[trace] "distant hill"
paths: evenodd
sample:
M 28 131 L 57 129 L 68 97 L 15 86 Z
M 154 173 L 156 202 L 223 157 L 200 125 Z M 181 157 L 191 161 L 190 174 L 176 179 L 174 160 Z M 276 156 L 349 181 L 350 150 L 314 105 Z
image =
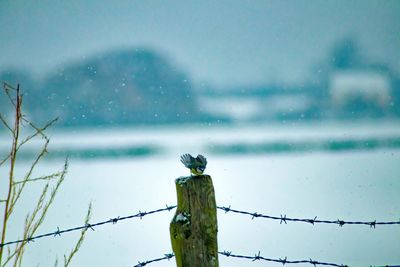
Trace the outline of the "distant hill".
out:
M 16 70 L 0 73 L 0 79 L 14 83 L 19 82 L 24 90 L 26 107 L 33 120 L 42 122 L 44 118 L 48 119 L 60 115 L 60 124 L 66 126 L 93 125 L 134 124 L 156 124 L 194 122 L 207 119 L 198 110 L 196 98 L 190 80 L 185 73 L 177 68 L 156 52 L 144 49 L 129 49 L 120 51 L 114 51 L 65 66 L 50 74 L 40 81 L 35 81 L 27 73 Z

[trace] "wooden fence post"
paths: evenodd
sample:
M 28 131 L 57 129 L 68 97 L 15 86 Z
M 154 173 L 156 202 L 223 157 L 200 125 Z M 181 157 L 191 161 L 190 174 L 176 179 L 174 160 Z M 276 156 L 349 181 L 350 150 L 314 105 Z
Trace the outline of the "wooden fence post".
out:
M 170 234 L 172 246 L 176 261 L 178 267 L 218 267 L 217 224 L 217 217 L 215 195 L 212 180 L 209 175 L 201 175 L 197 176 L 181 177 L 175 180 L 177 195 L 177 209 L 170 225 Z

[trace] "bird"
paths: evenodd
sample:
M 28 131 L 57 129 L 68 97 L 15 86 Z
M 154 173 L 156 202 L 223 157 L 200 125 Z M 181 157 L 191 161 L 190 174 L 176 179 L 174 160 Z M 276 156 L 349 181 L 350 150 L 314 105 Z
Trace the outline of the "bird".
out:
M 196 158 L 187 153 L 188 154 L 183 154 L 180 158 L 180 159 L 184 166 L 190 169 L 192 175 L 196 176 L 199 175 L 203 174 L 207 164 L 207 162 L 206 158 L 202 155 L 198 154 Z

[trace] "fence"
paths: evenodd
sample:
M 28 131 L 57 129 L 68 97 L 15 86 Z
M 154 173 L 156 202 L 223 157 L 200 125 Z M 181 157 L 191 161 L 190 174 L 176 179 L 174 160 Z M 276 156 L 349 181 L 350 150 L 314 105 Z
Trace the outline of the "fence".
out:
M 287 224 L 288 222 L 301 223 L 307 223 L 312 225 L 319 224 L 336 224 L 341 227 L 345 225 L 364 225 L 373 228 L 379 226 L 400 225 L 400 221 L 350 221 L 338 220 L 334 221 L 328 220 L 317 220 L 317 217 L 309 219 L 297 218 L 290 218 L 285 215 L 275 216 L 267 215 L 257 212 L 252 212 L 234 209 L 229 206 L 218 206 L 217 208 L 225 213 L 231 212 L 251 217 L 251 219 L 259 218 L 278 221 L 281 224 Z M 97 227 L 108 224 L 114 225 L 121 221 L 131 219 L 141 219 L 146 216 L 149 215 L 172 210 L 176 208 L 176 205 L 166 205 L 165 208 L 162 208 L 145 212 L 139 211 L 138 213 L 124 216 L 119 216 L 102 221 L 65 229 L 59 229 L 59 227 L 55 230 L 47 233 L 18 240 L 11 241 L 0 244 L 1 247 L 23 242 L 32 242 L 37 239 L 48 237 L 58 237 L 65 233 L 77 231 L 87 228 L 93 230 Z M 315 266 L 319 265 L 343 267 L 348 266 L 345 264 L 332 263 L 309 259 L 305 260 L 290 260 L 286 257 L 282 259 L 275 259 L 262 256 L 260 252 L 256 253 L 252 256 L 246 255 L 235 254 L 230 251 L 220 251 L 219 254 L 223 256 L 228 257 L 253 261 L 262 261 L 279 263 L 283 265 L 288 264 L 303 264 L 308 263 Z M 175 255 L 171 253 L 167 253 L 162 257 L 140 262 L 133 267 L 141 267 L 152 263 L 171 259 Z M 389 267 L 400 267 L 400 265 L 382 265 Z

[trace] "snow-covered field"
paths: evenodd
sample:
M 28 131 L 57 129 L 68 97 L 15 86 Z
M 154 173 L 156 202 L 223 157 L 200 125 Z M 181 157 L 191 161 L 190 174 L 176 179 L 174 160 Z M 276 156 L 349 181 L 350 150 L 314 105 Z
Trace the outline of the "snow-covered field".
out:
M 181 153 L 204 153 L 209 162 L 206 172 L 213 177 L 218 205 L 271 215 L 293 217 L 335 220 L 400 220 L 400 149 L 380 149 L 367 151 L 327 152 L 310 151 L 306 153 L 271 154 L 221 155 L 207 152 L 211 143 L 254 142 L 269 140 L 297 140 L 321 138 L 343 138 L 400 135 L 399 124 L 389 122 L 380 124 L 342 125 L 307 125 L 227 127 L 208 126 L 171 128 L 124 129 L 53 132 L 51 147 L 74 146 L 123 146 L 127 144 L 148 144 L 160 146 L 163 152 L 145 157 L 94 159 L 71 159 L 67 178 L 39 233 L 81 225 L 89 202 L 93 202 L 93 212 L 92 223 L 112 218 L 165 207 L 176 203 L 174 179 L 189 173 L 178 160 Z M 383 226 L 372 229 L 368 226 L 315 225 L 296 223 L 281 224 L 277 221 L 250 217 L 219 211 L 219 251 L 227 250 L 238 254 L 253 255 L 261 251 L 261 255 L 272 258 L 309 259 L 360 266 L 400 264 L 400 235 L 399 226 Z M 134 266 L 137 262 L 160 257 L 171 251 L 168 228 L 174 211 L 119 222 L 98 227 L 95 231 L 89 231 L 87 237 L 72 266 Z M 30 244 L 27 251 L 26 266 L 52 266 L 57 255 L 61 261 L 63 253 L 68 251 L 79 233 L 67 233 L 61 237 L 40 239 Z M 220 266 L 270 266 L 275 264 L 259 261 L 253 262 L 220 256 Z M 37 171 L 38 176 L 61 168 L 63 163 L 59 160 L 43 161 Z M 8 239 L 16 239 L 24 216 L 17 214 Z M 38 196 L 38 192 L 31 191 L 23 201 L 22 210 Z M 176 266 L 172 259 L 149 265 L 154 266 Z M 18 172 L 22 174 L 27 162 L 19 164 Z M 2 166 L 0 174 L 3 178 L 7 171 Z

